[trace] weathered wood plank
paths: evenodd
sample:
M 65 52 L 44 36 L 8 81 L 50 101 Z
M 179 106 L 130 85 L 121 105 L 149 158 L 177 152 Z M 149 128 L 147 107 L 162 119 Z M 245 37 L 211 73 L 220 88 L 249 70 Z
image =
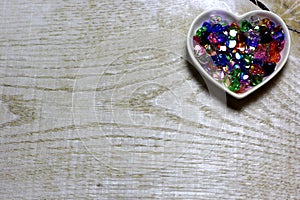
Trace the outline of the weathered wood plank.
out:
M 298 100 L 300 95 L 300 76 L 298 72 L 300 51 L 297 45 L 300 41 L 299 28 L 300 7 L 298 1 L 264 1 L 268 8 L 282 16 L 289 26 L 293 44 L 289 61 L 282 72 L 272 81 L 251 97 L 238 102 L 220 93 L 220 98 L 228 103 L 215 100 L 198 73 L 187 61 L 185 46 L 187 30 L 194 17 L 204 10 L 211 8 L 223 8 L 238 14 L 260 8 L 249 1 L 139 1 L 33 1 L 3 0 L 0 4 L 0 167 L 0 199 L 300 199 L 300 144 L 299 140 L 300 120 L 300 109 Z

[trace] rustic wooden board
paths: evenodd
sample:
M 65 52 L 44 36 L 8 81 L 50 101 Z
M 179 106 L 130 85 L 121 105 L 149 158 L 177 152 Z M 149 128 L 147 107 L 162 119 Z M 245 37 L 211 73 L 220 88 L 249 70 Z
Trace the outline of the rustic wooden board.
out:
M 223 93 L 218 93 L 218 101 L 211 87 L 207 86 L 194 67 L 188 63 L 185 47 L 188 28 L 194 18 L 201 12 L 210 8 L 222 8 L 239 14 L 260 8 L 250 1 L 144 1 L 140 0 L 130 1 L 43 1 L 39 0 L 31 1 L 5 0 L 0 2 L 0 142 L 0 199 L 238 199 L 300 199 L 300 107 L 299 103 L 300 91 L 299 49 L 300 39 L 300 1 L 262 1 L 265 5 L 284 19 L 289 27 L 293 42 L 288 63 L 275 79 L 250 97 L 240 101 L 228 97 Z

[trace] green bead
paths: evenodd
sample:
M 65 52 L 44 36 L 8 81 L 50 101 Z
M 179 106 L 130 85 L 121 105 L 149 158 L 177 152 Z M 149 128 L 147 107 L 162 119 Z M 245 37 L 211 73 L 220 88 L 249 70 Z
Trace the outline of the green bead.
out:
M 196 34 L 197 36 L 201 37 L 203 33 L 207 30 L 207 28 L 203 26 L 204 27 L 199 28 L 196 32 Z
M 230 72 L 230 74 L 233 78 L 234 79 L 238 79 L 239 76 L 241 72 L 241 69 L 239 68 L 237 68 L 233 70 Z
M 250 65 L 251 61 L 252 63 L 253 58 L 254 57 L 248 54 L 244 54 L 244 58 L 243 58 L 245 62 L 245 64 Z
M 260 75 L 253 75 L 250 80 L 251 85 L 255 86 L 261 83 L 262 81 L 262 76 Z
M 240 24 L 240 28 L 242 32 L 245 32 L 251 29 L 252 27 L 251 23 L 246 20 L 243 20 Z
M 233 79 L 230 84 L 229 86 L 229 90 L 234 91 L 234 92 L 239 90 L 241 86 L 240 81 L 239 83 L 238 79 Z

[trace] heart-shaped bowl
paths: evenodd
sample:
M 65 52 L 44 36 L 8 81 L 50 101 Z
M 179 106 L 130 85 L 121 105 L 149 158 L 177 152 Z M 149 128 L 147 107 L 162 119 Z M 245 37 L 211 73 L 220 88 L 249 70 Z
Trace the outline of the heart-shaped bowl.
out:
M 206 81 L 207 84 L 211 83 L 214 84 L 223 91 L 238 99 L 242 99 L 255 91 L 261 87 L 273 78 L 284 66 L 287 60 L 290 51 L 290 47 L 291 41 L 288 28 L 282 19 L 277 15 L 271 12 L 258 10 L 252 11 L 239 16 L 233 14 L 224 10 L 210 10 L 199 14 L 192 23 L 187 36 L 187 50 L 190 58 L 190 62 L 194 65 Z M 211 53 L 209 57 L 206 50 L 204 50 L 207 58 L 211 61 L 201 61 L 201 59 L 197 58 L 195 54 L 194 40 L 193 38 L 196 34 L 197 30 L 202 26 L 204 22 L 210 21 L 213 17 L 220 17 L 228 24 L 235 22 L 239 25 L 243 20 L 256 19 L 264 19 L 266 18 L 273 22 L 273 26 L 281 26 L 284 34 L 284 45 L 280 52 L 280 60 L 276 64 L 274 71 L 266 76 L 262 78 L 261 82 L 255 85 L 251 86 L 246 90 L 242 92 L 236 92 L 229 89 L 228 84 L 226 85 L 224 80 L 219 78 L 214 77 L 213 73 L 209 72 L 208 65 L 213 65 Z

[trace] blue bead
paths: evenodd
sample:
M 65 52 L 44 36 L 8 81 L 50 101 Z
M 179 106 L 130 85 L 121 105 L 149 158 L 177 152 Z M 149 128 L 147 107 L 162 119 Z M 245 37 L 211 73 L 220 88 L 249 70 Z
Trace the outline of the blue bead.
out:
M 202 26 L 202 27 L 206 27 L 207 30 L 205 31 L 211 32 L 212 25 L 208 22 L 204 22 Z
M 249 39 L 249 37 L 246 41 L 246 43 L 248 46 L 257 47 L 259 42 L 258 39 Z
M 261 66 L 263 65 L 263 61 L 259 59 L 255 59 L 254 58 L 253 63 L 258 65 Z
M 216 25 L 213 25 L 211 31 L 214 32 L 222 32 L 223 30 L 223 29 L 222 25 L 218 24 L 214 24 Z
M 282 28 L 279 28 L 276 30 L 275 31 L 272 35 L 272 38 L 279 42 L 283 41 L 284 39 L 284 32 Z
M 228 38 L 225 34 L 221 33 L 220 33 L 217 38 L 218 42 L 221 43 L 225 43 L 223 42 L 227 41 Z

